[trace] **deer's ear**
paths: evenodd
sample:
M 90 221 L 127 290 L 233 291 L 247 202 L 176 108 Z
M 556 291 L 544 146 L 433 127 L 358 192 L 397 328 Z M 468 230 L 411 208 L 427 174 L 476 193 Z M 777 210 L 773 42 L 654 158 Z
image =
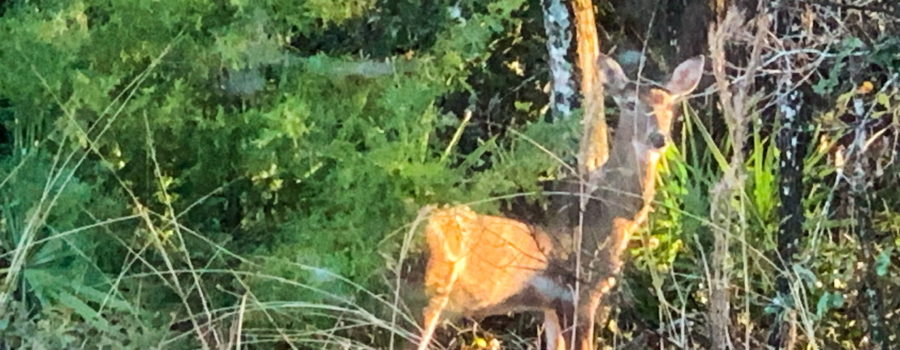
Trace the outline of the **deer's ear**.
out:
M 602 81 L 605 87 L 614 91 L 619 91 L 624 90 L 628 82 L 628 79 L 620 65 L 613 59 L 601 53 L 598 59 L 598 66 Z
M 674 71 L 670 80 L 665 84 L 665 88 L 677 99 L 691 93 L 697 86 L 702 77 L 704 66 L 704 56 L 697 56 L 682 62 Z

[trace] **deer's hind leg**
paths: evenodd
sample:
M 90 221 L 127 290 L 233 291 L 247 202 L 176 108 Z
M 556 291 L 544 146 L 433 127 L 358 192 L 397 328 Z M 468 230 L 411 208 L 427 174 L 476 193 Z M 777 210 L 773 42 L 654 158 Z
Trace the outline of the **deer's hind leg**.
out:
M 423 323 L 424 328 L 417 350 L 426 350 L 431 341 L 436 328 L 440 320 L 440 317 L 447 305 L 449 298 L 449 294 L 441 295 L 431 298 L 423 313 L 424 318 Z

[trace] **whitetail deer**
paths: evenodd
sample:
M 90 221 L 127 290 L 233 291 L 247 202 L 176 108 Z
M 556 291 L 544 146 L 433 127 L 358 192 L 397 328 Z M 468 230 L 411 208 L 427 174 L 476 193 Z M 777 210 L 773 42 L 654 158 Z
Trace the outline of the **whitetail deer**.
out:
M 426 288 L 431 298 L 424 310 L 424 329 L 418 349 L 425 350 L 443 313 L 450 313 L 476 317 L 524 311 L 543 311 L 547 350 L 589 350 L 593 348 L 593 326 L 598 307 L 609 303 L 605 300 L 621 269 L 623 252 L 630 236 L 645 219 L 655 192 L 654 184 L 658 159 L 668 139 L 676 103 L 694 89 L 702 76 L 703 57 L 692 58 L 679 65 L 663 88 L 638 86 L 628 80 L 618 63 L 603 54 L 598 61 L 607 93 L 613 97 L 620 110 L 619 120 L 609 157 L 605 164 L 587 177 L 587 201 L 584 207 L 580 260 L 570 253 L 572 248 L 558 242 L 569 241 L 579 222 L 567 219 L 555 220 L 558 224 L 542 227 L 503 217 L 480 215 L 462 206 L 438 209 L 432 212 L 426 228 L 426 236 L 430 255 L 426 271 Z M 565 218 L 581 213 L 580 198 L 554 206 L 557 210 L 553 215 Z M 575 285 L 576 260 L 586 264 L 578 294 Z

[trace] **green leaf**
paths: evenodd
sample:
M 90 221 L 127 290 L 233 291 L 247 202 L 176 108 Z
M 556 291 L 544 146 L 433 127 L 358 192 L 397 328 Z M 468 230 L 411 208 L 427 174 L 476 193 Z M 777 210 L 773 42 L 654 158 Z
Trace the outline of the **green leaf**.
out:
M 816 315 L 817 319 L 822 319 L 827 312 L 831 309 L 835 308 L 839 308 L 843 306 L 844 299 L 843 295 L 839 293 L 835 293 L 825 292 L 819 299 L 817 303 L 816 311 Z
M 728 162 L 726 158 L 722 153 L 720 149 L 705 126 L 696 113 L 692 113 L 685 109 L 683 113 L 691 116 L 692 123 L 700 133 L 706 144 L 707 149 L 713 156 L 720 169 L 724 170 L 728 168 Z
M 107 320 L 103 318 L 101 314 L 96 310 L 79 298 L 67 292 L 60 292 L 57 297 L 57 300 L 63 305 L 70 308 L 83 318 L 83 319 L 99 329 L 111 333 L 116 331 Z
M 875 95 L 876 103 L 882 106 L 886 109 L 891 109 L 891 96 L 887 94 L 883 93 L 879 93 Z
M 886 276 L 891 265 L 891 258 L 893 247 L 886 248 L 888 249 L 883 249 L 879 255 L 876 259 L 875 265 L 875 269 L 877 276 L 882 277 Z

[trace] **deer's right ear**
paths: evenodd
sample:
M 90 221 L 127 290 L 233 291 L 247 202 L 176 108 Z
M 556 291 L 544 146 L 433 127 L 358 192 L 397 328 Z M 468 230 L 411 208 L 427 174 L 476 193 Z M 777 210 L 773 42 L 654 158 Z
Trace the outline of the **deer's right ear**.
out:
M 601 80 L 606 88 L 615 91 L 620 91 L 624 90 L 628 82 L 628 79 L 620 65 L 612 58 L 601 53 L 598 59 L 598 65 L 601 76 Z
M 665 85 L 666 89 L 674 96 L 676 100 L 690 94 L 697 86 L 702 77 L 704 68 L 704 56 L 696 56 L 681 63 L 674 71 L 671 78 Z

